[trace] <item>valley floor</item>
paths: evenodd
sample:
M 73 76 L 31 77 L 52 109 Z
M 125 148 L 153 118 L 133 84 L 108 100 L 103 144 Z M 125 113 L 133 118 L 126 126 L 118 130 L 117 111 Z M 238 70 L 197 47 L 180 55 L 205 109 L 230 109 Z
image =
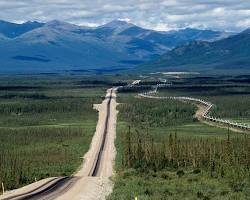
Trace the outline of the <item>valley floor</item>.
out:
M 200 122 L 195 117 L 196 108 L 190 104 L 166 100 L 143 99 L 136 97 L 137 92 L 119 93 L 119 102 L 123 103 L 118 107 L 119 112 L 116 145 L 118 153 L 116 163 L 117 174 L 114 178 L 115 185 L 113 193 L 109 196 L 108 200 L 139 199 L 150 199 L 154 200 L 173 199 L 202 199 L 206 200 L 213 199 L 249 199 L 248 195 L 250 186 L 250 173 L 249 169 L 250 163 L 249 157 L 250 145 L 250 137 L 246 135 L 211 126 Z M 234 96 L 231 98 L 216 98 L 211 95 L 208 99 L 219 103 L 213 113 L 219 116 L 225 116 L 227 113 L 232 119 L 241 111 L 242 116 L 248 114 L 247 104 L 240 104 L 244 99 Z M 238 100 L 239 104 L 239 110 L 227 109 L 232 100 Z M 160 92 L 162 96 L 169 94 L 167 88 L 164 94 Z M 250 98 L 247 95 L 243 98 Z M 243 110 L 245 105 L 245 113 Z
M 36 77 L 9 77 L 1 79 L 0 100 L 0 183 L 3 183 L 5 190 L 10 190 L 50 177 L 71 176 L 81 164 L 83 155 L 89 148 L 95 130 L 98 117 L 97 111 L 93 108 L 93 104 L 101 102 L 107 86 L 103 85 L 96 85 L 80 82 L 87 78 L 76 77 L 41 76 Z M 0 191 L 2 193 L 2 185 Z
M 108 200 L 147 199 L 157 200 L 170 199 L 201 199 L 205 200 L 214 199 L 249 199 L 248 195 L 250 191 L 250 136 L 202 123 L 198 119 L 196 105 L 172 100 L 145 99 L 137 96 L 138 92 L 147 90 L 158 81 L 158 76 L 156 79 L 144 80 L 134 83 L 143 85 L 143 88 L 129 88 L 129 91 L 122 91 L 118 93 L 118 121 L 116 129 L 117 135 L 115 143 L 117 154 L 115 164 L 116 173 L 113 177 L 114 185 L 113 191 L 107 198 Z M 98 117 L 97 111 L 93 109 L 93 104 L 98 104 L 104 100 L 105 90 L 113 85 L 128 84 L 133 78 L 127 77 L 121 82 L 122 78 L 118 76 L 102 76 L 93 81 L 93 77 L 48 77 L 41 76 L 30 79 L 22 78 L 8 79 L 0 79 L 0 99 L 0 182 L 4 183 L 5 189 L 9 190 L 21 187 L 48 177 L 70 176 L 78 169 L 82 162 L 84 153 L 89 149 L 96 126 Z M 172 81 L 178 86 L 161 88 L 157 96 L 187 96 L 204 98 L 216 105 L 212 112 L 214 116 L 248 123 L 250 115 L 249 108 L 249 85 L 231 87 L 220 85 L 208 86 L 207 83 L 202 86 L 194 84 L 181 84 L 184 79 L 179 78 Z M 115 97 L 113 97 L 111 126 L 111 138 L 104 149 L 104 159 L 109 162 L 101 162 L 101 169 L 97 177 L 87 177 L 85 167 L 81 168 L 76 176 L 78 183 L 59 198 L 63 199 L 104 199 L 106 195 L 110 193 L 113 186 L 109 178 L 113 173 L 114 146 L 116 109 Z M 93 159 L 93 154 L 86 154 L 85 161 Z M 96 106 L 100 113 L 104 113 L 104 107 Z M 104 122 L 104 118 L 99 118 L 99 122 Z

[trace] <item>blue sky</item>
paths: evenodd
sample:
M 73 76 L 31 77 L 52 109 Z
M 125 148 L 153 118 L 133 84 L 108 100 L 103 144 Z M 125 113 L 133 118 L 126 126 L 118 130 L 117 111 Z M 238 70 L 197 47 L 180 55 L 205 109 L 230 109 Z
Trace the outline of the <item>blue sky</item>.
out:
M 250 0 L 0 0 L 0 19 L 15 22 L 22 22 L 30 20 L 35 20 L 44 22 L 56 19 L 82 25 L 93 26 L 100 25 L 115 19 L 119 19 L 126 20 L 143 27 L 159 30 L 168 30 L 189 27 L 214 29 L 218 30 L 239 31 L 250 27 Z

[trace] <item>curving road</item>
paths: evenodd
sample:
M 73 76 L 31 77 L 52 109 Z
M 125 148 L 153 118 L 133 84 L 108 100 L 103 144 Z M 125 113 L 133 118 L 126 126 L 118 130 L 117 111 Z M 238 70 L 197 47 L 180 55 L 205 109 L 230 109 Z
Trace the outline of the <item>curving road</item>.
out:
M 157 90 L 159 86 L 159 84 L 153 87 L 155 89 L 144 93 L 139 93 L 138 95 L 145 98 L 158 99 L 170 99 L 184 101 L 190 102 L 195 104 L 198 108 L 197 112 L 196 113 L 196 117 L 200 120 L 205 122 L 208 124 L 215 126 L 215 125 L 224 128 L 229 128 L 235 131 L 245 132 L 249 132 L 250 130 L 250 126 L 249 124 L 245 124 L 233 122 L 231 121 L 213 117 L 209 115 L 213 106 L 213 104 L 209 102 L 205 101 L 201 99 L 189 97 L 165 97 L 153 96 L 152 94 L 158 93 L 157 92 Z

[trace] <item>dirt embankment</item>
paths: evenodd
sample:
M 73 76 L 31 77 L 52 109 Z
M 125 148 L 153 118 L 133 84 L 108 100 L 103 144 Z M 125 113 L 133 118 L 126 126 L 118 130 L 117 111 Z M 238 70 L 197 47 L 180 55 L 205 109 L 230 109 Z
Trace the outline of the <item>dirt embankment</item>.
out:
M 194 103 L 197 107 L 197 112 L 196 110 L 195 116 L 198 120 L 206 124 L 217 127 L 222 128 L 228 129 L 233 131 L 236 132 L 242 133 L 246 133 L 248 131 L 246 131 L 239 129 L 226 126 L 228 125 L 220 124 L 218 123 L 205 120 L 202 116 L 204 112 L 205 112 L 207 107 L 204 105 Z
M 26 198 L 26 199 L 53 200 L 51 199 L 64 200 L 104 200 L 106 196 L 112 192 L 113 184 L 110 179 L 114 172 L 114 163 L 116 152 L 114 142 L 116 134 L 116 121 L 117 117 L 116 102 L 116 89 L 108 89 L 106 97 L 102 104 L 94 105 L 94 108 L 99 111 L 99 117 L 95 132 L 89 151 L 85 154 L 82 165 L 77 173 L 71 177 L 69 177 L 69 181 L 64 182 L 60 182 L 60 185 L 55 182 L 63 177 L 45 179 L 16 190 L 10 191 L 1 196 L 0 199 L 11 199 L 15 200 L 20 199 L 24 199 L 25 195 L 29 195 L 33 194 L 32 198 Z M 96 159 L 99 154 L 104 136 L 106 134 L 105 144 L 102 150 L 101 157 L 100 157 L 98 170 L 95 176 L 90 176 L 90 173 L 96 163 Z
M 58 198 L 56 199 L 61 200 L 103 200 L 108 195 L 112 192 L 113 184 L 110 179 L 114 172 L 113 165 L 114 167 L 115 154 L 116 154 L 114 142 L 116 133 L 116 117 L 117 113 L 116 106 L 116 94 L 113 89 L 112 98 L 110 104 L 110 113 L 109 117 L 107 134 L 106 143 L 103 152 L 99 170 L 96 177 L 91 177 L 85 172 L 89 172 L 93 166 L 94 159 L 98 152 L 103 135 L 104 128 L 108 110 L 107 104 L 108 99 L 104 100 L 102 104 L 98 105 L 95 105 L 95 107 L 99 112 L 99 118 L 97 126 L 95 135 L 92 141 L 91 147 L 88 153 L 84 157 L 84 162 L 82 167 L 76 175 L 82 177 L 70 190 Z M 107 96 L 111 96 L 110 89 L 107 93 Z

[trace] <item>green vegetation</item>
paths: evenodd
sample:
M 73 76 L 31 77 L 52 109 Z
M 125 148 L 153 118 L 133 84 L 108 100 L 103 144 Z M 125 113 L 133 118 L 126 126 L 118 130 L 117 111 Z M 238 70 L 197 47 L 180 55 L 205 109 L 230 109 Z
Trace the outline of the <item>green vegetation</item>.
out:
M 119 108 L 116 145 L 117 149 L 116 168 L 117 174 L 114 178 L 115 184 L 114 190 L 108 199 L 113 200 L 133 199 L 137 196 L 139 200 L 144 199 L 160 200 L 167 199 L 201 199 L 205 200 L 214 199 L 248 199 L 250 184 L 250 140 L 249 136 L 214 127 L 201 123 L 194 116 L 197 107 L 191 104 L 172 100 L 143 99 L 135 95 L 140 91 L 147 91 L 151 86 L 159 82 L 157 75 L 152 78 L 141 82 L 142 86 L 135 89 L 129 88 L 118 95 Z M 40 75 L 27 78 L 22 76 L 13 78 L 7 77 L 1 77 L 0 83 L 0 184 L 2 181 L 7 189 L 13 189 L 46 177 L 72 175 L 82 161 L 82 157 L 88 148 L 95 129 L 97 118 L 97 113 L 93 108 L 93 103 L 100 103 L 107 88 L 113 85 L 124 85 L 128 82 L 132 82 L 131 77 L 112 76 L 70 76 Z M 174 86 L 160 89 L 157 95 L 168 96 L 192 96 L 212 102 L 216 105 L 212 114 L 219 117 L 233 119 L 237 121 L 247 123 L 250 118 L 250 86 L 246 84 L 240 84 L 236 81 L 246 80 L 239 77 L 235 79 L 219 77 L 192 78 L 184 76 L 186 78 L 168 78 L 168 82 L 172 82 Z M 239 85 L 235 85 L 235 80 Z
M 238 181 L 235 185 L 231 180 L 231 185 L 222 178 L 212 178 L 202 171 L 200 173 L 198 170 L 194 171 L 189 170 L 184 172 L 184 175 L 180 177 L 181 171 L 177 174 L 177 171 L 173 172 L 168 170 L 162 170 L 157 172 L 151 171 L 144 173 L 142 172 L 138 173 L 138 171 L 133 169 L 126 169 L 116 177 L 115 181 L 116 185 L 112 194 L 108 199 L 125 200 L 133 200 L 136 196 L 140 200 L 150 200 L 148 199 L 157 200 L 163 200 L 167 199 L 171 200 L 188 199 L 210 199 L 221 200 L 236 199 L 243 200 L 248 199 L 249 189 L 247 188 L 247 184 L 249 188 L 249 183 L 244 182 L 240 183 Z M 235 192 L 231 190 L 234 188 Z
M 1 149 L 0 160 L 0 181 L 4 183 L 7 189 L 13 189 L 46 177 L 71 175 L 77 168 L 81 164 L 83 153 L 87 151 L 94 131 L 95 123 L 93 122 L 86 123 L 81 127 L 50 128 L 40 128 L 6 129 L 0 129 L 0 145 Z
M 250 118 L 250 86 L 227 87 L 219 86 L 221 87 L 215 86 L 195 86 L 197 87 L 191 86 L 178 86 L 180 87 L 166 88 L 160 89 L 157 95 L 164 96 L 187 96 L 199 98 L 212 102 L 215 106 L 211 114 L 216 117 L 228 119 L 235 119 L 240 122 L 240 121 L 244 122 L 245 120 Z
M 138 124 L 142 126 L 155 127 L 160 127 L 173 126 L 177 124 L 183 124 L 192 121 L 192 117 L 195 113 L 195 106 L 191 106 L 177 101 L 167 100 L 153 100 L 155 99 L 150 100 L 142 98 L 143 99 L 131 99 L 130 104 L 124 104 L 120 109 L 121 113 L 124 113 L 124 118 L 130 120 L 130 123 L 134 126 Z
M 13 189 L 46 177 L 61 176 L 72 175 L 81 164 L 83 155 L 87 151 L 96 127 L 97 117 L 98 119 L 97 111 L 93 109 L 93 104 L 101 102 L 107 88 L 111 82 L 105 81 L 100 82 L 91 80 L 87 77 L 73 76 L 40 75 L 28 77 L 23 76 L 9 77 L 2 77 L 0 89 L 0 183 L 3 182 L 6 189 Z
M 136 92 L 132 93 L 120 93 L 117 101 L 122 103 L 119 107 L 116 147 L 118 152 L 116 162 L 117 175 L 114 177 L 115 185 L 113 193 L 109 196 L 108 200 L 123 199 L 151 199 L 153 200 L 168 199 L 248 199 L 250 183 L 250 139 L 248 135 L 236 134 L 224 129 L 213 127 L 200 123 L 194 117 L 195 107 L 190 104 L 168 100 L 159 100 L 134 98 Z M 194 89 L 189 90 L 176 88 L 160 90 L 160 95 L 168 96 L 183 95 L 202 97 L 213 102 L 215 100 L 219 101 L 221 96 L 217 95 L 208 94 L 207 88 L 203 90 L 199 90 L 196 95 L 190 95 Z M 232 117 L 239 116 L 238 112 L 227 110 L 226 105 L 232 103 L 233 100 L 237 101 L 242 112 L 241 116 L 248 117 L 248 102 L 236 97 L 230 98 L 225 98 L 221 100 L 221 104 L 226 103 L 221 107 L 217 106 L 221 115 L 222 111 Z M 232 93 L 223 95 L 231 97 Z

